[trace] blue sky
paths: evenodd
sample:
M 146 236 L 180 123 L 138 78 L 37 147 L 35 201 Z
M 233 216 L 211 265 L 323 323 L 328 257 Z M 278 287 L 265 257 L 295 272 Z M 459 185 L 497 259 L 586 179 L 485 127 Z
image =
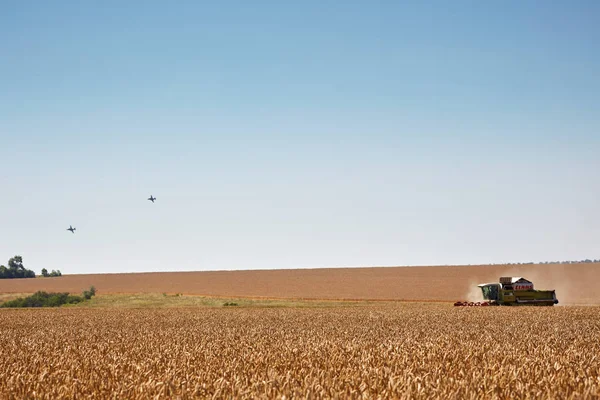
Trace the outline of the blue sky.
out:
M 502 2 L 282 1 L 162 2 L 155 1 L 45 2 L 0 1 L 0 263 L 19 253 L 29 269 L 57 268 L 66 273 L 454 264 L 597 258 L 600 233 L 600 94 L 599 3 L 592 1 L 558 2 L 510 1 Z M 71 224 L 78 228 L 75 236 L 64 230 Z M 145 200 L 151 193 L 159 199 L 153 204 Z

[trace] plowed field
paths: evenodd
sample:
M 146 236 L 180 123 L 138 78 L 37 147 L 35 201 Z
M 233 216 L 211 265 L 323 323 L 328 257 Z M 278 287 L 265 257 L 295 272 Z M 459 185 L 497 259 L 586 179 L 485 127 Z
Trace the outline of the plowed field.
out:
M 211 296 L 323 299 L 376 299 L 435 301 L 480 300 L 480 294 L 475 285 L 484 282 L 497 282 L 500 276 L 522 276 L 534 282 L 536 289 L 556 289 L 560 304 L 600 304 L 600 264 L 492 266 L 402 267 L 276 270 L 143 273 L 118 274 L 68 275 L 58 278 L 46 278 L 7 280 L 0 280 L 0 293 L 32 293 L 38 290 L 80 292 L 94 284 L 99 294 L 122 293 L 176 293 Z

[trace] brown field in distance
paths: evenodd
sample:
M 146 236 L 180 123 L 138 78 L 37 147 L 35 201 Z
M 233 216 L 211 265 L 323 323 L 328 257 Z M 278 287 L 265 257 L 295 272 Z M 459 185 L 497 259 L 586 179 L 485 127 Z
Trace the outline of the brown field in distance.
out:
M 94 284 L 100 294 L 133 293 L 176 293 L 207 296 L 305 299 L 404 300 L 413 301 L 437 301 L 480 300 L 479 290 L 475 284 L 487 282 L 497 282 L 500 276 L 522 276 L 533 281 L 536 289 L 556 289 L 560 304 L 600 304 L 600 293 L 598 287 L 600 280 L 600 263 L 577 264 L 462 266 L 404 267 L 338 268 L 316 269 L 183 272 L 104 274 L 67 275 L 57 278 L 45 278 L 0 280 L 0 293 L 32 293 L 39 290 L 78 293 Z

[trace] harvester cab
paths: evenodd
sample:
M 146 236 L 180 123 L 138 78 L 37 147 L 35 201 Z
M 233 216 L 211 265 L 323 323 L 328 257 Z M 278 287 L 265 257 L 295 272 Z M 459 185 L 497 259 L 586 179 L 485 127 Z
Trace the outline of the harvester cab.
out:
M 454 304 L 458 306 L 483 305 L 523 305 L 552 306 L 559 303 L 554 290 L 534 290 L 533 282 L 521 277 L 501 277 L 498 283 L 489 283 L 477 285 L 481 288 L 484 302 L 457 302 Z
M 496 283 L 489 283 L 487 284 L 482 284 L 478 285 L 482 290 L 482 292 L 484 300 L 491 301 L 498 301 L 501 288 L 500 284 Z

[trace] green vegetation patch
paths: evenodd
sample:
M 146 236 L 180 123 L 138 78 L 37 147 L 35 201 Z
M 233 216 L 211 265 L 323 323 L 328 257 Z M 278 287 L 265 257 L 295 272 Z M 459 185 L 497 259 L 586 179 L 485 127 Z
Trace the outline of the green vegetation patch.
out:
M 2 303 L 0 307 L 5 308 L 19 308 L 42 307 L 59 307 L 66 304 L 78 304 L 91 299 L 95 294 L 95 289 L 93 286 L 88 290 L 84 291 L 82 296 L 72 295 L 68 293 L 50 293 L 42 291 L 39 291 L 32 295 L 27 297 L 22 297 Z

